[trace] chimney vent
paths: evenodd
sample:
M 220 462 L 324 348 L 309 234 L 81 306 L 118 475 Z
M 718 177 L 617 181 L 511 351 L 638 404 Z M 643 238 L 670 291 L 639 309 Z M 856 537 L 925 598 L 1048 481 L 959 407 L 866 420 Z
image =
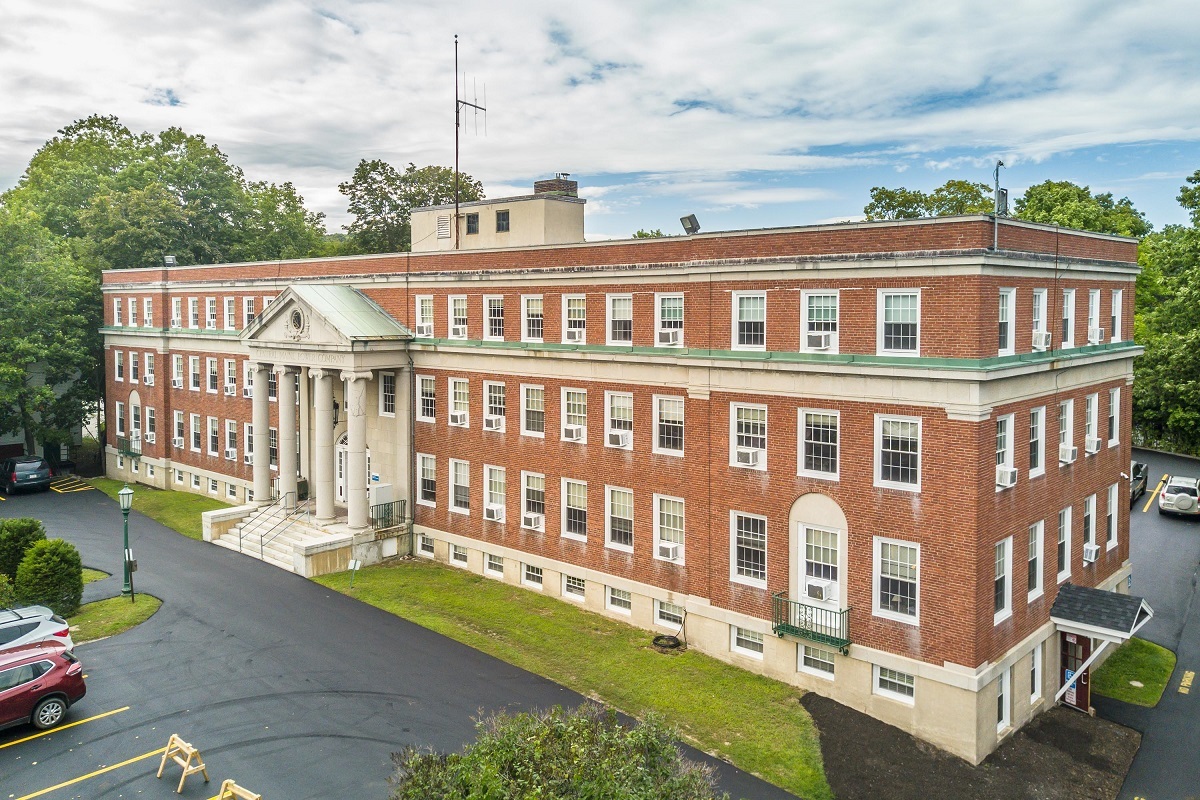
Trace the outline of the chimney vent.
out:
M 556 173 L 556 178 L 548 180 L 534 181 L 534 194 L 548 194 L 572 197 L 578 197 L 578 181 L 569 180 L 570 173 Z

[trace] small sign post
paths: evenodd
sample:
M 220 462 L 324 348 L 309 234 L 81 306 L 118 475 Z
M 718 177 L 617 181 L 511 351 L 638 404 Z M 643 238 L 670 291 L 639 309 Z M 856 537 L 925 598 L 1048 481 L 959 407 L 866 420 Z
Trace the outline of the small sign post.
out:
M 135 603 L 136 594 L 134 587 L 133 575 L 137 570 L 137 562 L 133 557 L 132 548 L 125 549 L 126 571 L 129 577 L 131 603 Z
M 355 574 L 361 567 L 361 561 L 357 559 L 351 559 L 349 563 L 349 570 L 351 575 L 350 584 L 350 588 L 353 588 L 354 582 Z

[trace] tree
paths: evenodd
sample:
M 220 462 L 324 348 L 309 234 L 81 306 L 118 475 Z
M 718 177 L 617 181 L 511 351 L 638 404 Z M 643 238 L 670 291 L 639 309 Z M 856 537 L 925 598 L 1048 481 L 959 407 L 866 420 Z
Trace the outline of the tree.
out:
M 891 189 L 884 187 L 873 187 L 871 191 L 871 201 L 864 209 L 867 220 L 914 219 L 924 217 L 985 213 L 990 213 L 995 209 L 990 187 L 984 184 L 955 179 L 951 179 L 930 193 L 904 188 Z
M 349 198 L 348 211 L 355 219 L 346 229 L 350 236 L 352 251 L 362 253 L 383 253 L 407 251 L 411 249 L 411 211 L 416 208 L 455 202 L 455 177 L 453 169 L 437 166 L 416 167 L 410 162 L 402 173 L 383 160 L 361 160 L 350 181 L 339 184 L 339 191 Z M 465 202 L 483 199 L 482 184 L 464 173 L 459 173 L 459 201 Z
M 32 605 L 44 605 L 63 617 L 72 616 L 79 608 L 83 590 L 82 565 L 78 551 L 72 544 L 60 539 L 38 541 L 28 551 L 17 570 L 15 589 L 19 601 Z
M 640 229 L 634 233 L 632 238 L 638 239 L 657 238 L 665 237 L 666 236 L 661 229 L 654 229 L 650 230 Z
M 1182 186 L 1177 200 L 1183 208 L 1189 212 L 1193 226 L 1200 226 L 1200 169 L 1186 179 L 1186 185 Z
M 614 714 L 590 703 L 576 709 L 512 715 L 501 712 L 477 722 L 477 740 L 460 754 L 442 755 L 421 752 L 411 747 L 392 756 L 397 769 L 392 777 L 391 800 L 450 800 L 454 798 L 488 798 L 492 800 L 510 800 L 572 798 L 609 798 L 624 800 L 706 800 L 715 796 L 711 767 L 683 760 L 674 742 L 673 733 L 654 716 L 633 727 L 623 726 Z
M 0 365 L 0 434 L 23 434 L 26 453 L 34 452 L 35 442 L 68 443 L 70 432 L 90 410 L 96 393 L 91 380 L 95 374 L 101 314 L 98 283 L 88 271 L 72 259 L 64 241 L 39 224 L 34 213 L 0 206 L 0 320 L 0 351 L 6 354 Z
M 892 189 L 876 186 L 870 190 L 871 202 L 863 209 L 867 220 L 881 220 L 914 219 L 925 216 L 925 208 L 929 198 L 920 190 L 910 190 L 903 187 Z
M 280 185 L 264 182 L 253 182 L 246 186 L 244 207 L 241 214 L 240 234 L 231 255 L 238 261 L 254 261 L 298 258 L 315 255 L 324 255 L 328 246 L 325 241 L 324 213 L 307 211 L 301 197 L 289 181 Z
M 10 579 L 7 575 L 0 573 L 0 608 L 12 608 L 16 603 L 16 595 Z
M 35 543 L 46 539 L 45 529 L 40 521 L 32 518 L 13 518 L 0 521 L 0 574 L 10 579 L 15 579 L 18 567 L 27 552 Z
M 1128 197 L 1115 202 L 1111 193 L 1092 195 L 1089 188 L 1065 181 L 1048 180 L 1029 188 L 1015 203 L 1015 216 L 1020 219 L 1078 229 L 1134 237 L 1143 237 L 1153 228 L 1143 213 L 1136 210 Z

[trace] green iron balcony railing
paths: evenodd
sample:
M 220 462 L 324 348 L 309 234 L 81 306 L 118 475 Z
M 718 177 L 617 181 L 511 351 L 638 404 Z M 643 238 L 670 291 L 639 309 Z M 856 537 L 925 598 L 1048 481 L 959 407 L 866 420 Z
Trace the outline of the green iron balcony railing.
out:
M 846 654 L 851 643 L 849 628 L 849 617 L 850 609 L 836 610 L 811 605 L 787 599 L 785 592 L 772 594 L 773 629 L 778 636 L 788 635 L 808 640 L 838 649 L 842 654 Z
M 139 458 L 142 454 L 142 438 L 138 435 L 127 437 L 117 437 L 117 450 L 119 455 L 136 458 Z
M 369 513 L 371 528 L 378 530 L 392 528 L 402 525 L 405 521 L 406 500 L 399 500 L 370 506 Z

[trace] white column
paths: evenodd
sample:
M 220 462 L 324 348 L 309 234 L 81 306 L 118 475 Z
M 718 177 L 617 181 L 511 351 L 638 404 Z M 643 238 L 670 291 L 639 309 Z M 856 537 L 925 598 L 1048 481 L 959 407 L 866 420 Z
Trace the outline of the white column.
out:
M 281 498 L 287 497 L 288 506 L 294 506 L 297 500 L 297 428 L 296 377 L 299 370 L 293 366 L 276 366 L 279 419 L 278 442 L 278 455 Z
M 272 365 L 259 362 L 251 365 L 253 373 L 252 408 L 253 447 L 252 469 L 254 498 L 256 503 L 268 503 L 271 499 L 271 480 L 269 460 L 269 423 L 268 382 Z
M 331 521 L 334 516 L 334 481 L 333 470 L 334 448 L 333 399 L 333 372 L 321 369 L 310 369 L 309 375 L 314 378 L 314 406 L 315 444 L 313 456 L 313 487 L 316 503 L 316 521 L 323 523 Z
M 309 371 L 308 367 L 301 367 L 297 387 L 299 399 L 298 411 L 299 415 L 299 458 L 298 473 L 301 478 L 306 477 L 310 479 L 310 493 L 311 491 L 312 465 L 312 440 L 311 436 L 313 399 L 309 379 Z
M 369 512 L 366 467 L 366 387 L 372 373 L 368 371 L 355 372 L 345 371 L 340 374 L 346 385 L 345 402 L 347 418 L 348 434 L 347 459 L 345 480 L 348 512 L 348 524 L 351 529 L 365 529 L 369 523 Z

